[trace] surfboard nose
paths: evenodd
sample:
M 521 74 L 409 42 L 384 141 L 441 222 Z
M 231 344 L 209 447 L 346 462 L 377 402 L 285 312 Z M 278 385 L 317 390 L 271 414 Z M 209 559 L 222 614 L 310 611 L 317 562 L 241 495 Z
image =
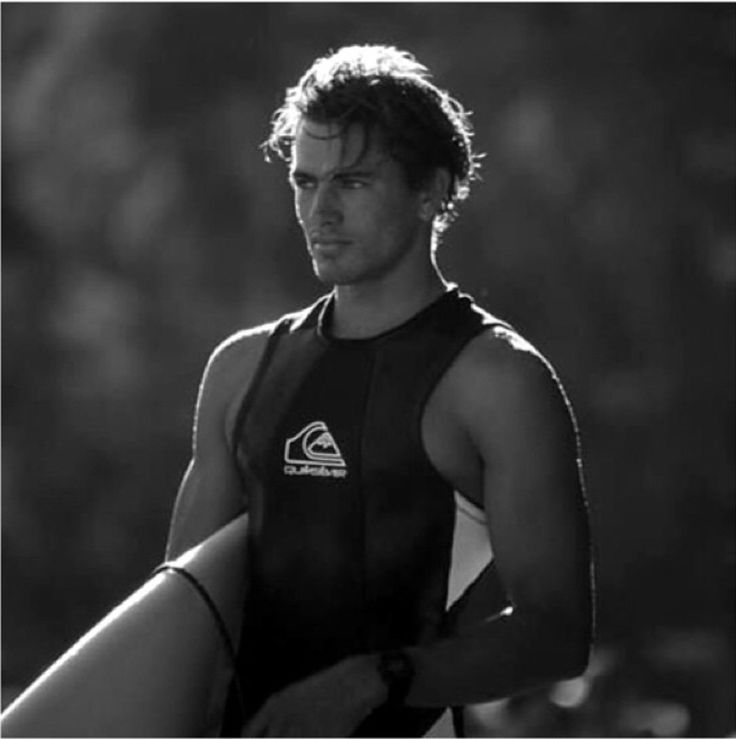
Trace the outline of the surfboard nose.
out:
M 165 570 L 152 577 L 83 636 L 31 684 L 0 716 L 0 731 L 4 737 L 164 737 L 205 736 L 218 730 L 233 665 L 213 616 L 197 589 L 175 572 Z M 232 642 L 237 645 L 243 601 L 245 595 L 247 514 L 241 515 L 172 563 L 192 575 L 209 595 L 223 619 Z

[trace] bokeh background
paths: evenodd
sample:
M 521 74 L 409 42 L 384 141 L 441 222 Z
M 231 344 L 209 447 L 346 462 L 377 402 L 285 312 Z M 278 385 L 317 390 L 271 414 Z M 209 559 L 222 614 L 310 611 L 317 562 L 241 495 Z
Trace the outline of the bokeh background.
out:
M 408 48 L 434 71 L 435 79 L 474 111 L 477 148 L 487 153 L 482 178 L 441 248 L 443 270 L 487 308 L 511 321 L 554 362 L 576 408 L 582 433 L 598 575 L 598 643 L 585 676 L 484 708 L 482 732 L 489 736 L 722 736 L 734 733 L 734 288 L 736 281 L 733 4 L 469 4 L 23 4 L 2 7 L 2 671 L 4 704 L 147 575 L 162 556 L 170 511 L 189 454 L 192 413 L 201 371 L 212 348 L 230 333 L 300 307 L 320 295 L 291 214 L 290 194 L 281 164 L 265 164 L 260 149 L 274 107 L 314 57 L 347 43 L 380 42 Z

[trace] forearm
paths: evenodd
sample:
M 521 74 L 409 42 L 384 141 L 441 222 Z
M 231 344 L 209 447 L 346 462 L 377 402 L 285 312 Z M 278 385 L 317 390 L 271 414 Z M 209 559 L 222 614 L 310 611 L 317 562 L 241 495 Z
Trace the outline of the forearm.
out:
M 541 614 L 524 614 L 517 611 L 496 616 L 464 634 L 406 650 L 414 664 L 415 674 L 406 702 L 409 706 L 434 707 L 485 702 L 521 692 L 542 684 L 568 678 L 580 673 L 587 663 L 589 646 L 589 629 L 555 626 Z

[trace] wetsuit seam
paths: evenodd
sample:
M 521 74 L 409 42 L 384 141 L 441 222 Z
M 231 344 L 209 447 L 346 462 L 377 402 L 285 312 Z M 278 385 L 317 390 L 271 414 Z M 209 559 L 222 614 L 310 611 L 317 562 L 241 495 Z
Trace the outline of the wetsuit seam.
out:
M 368 559 L 368 516 L 369 506 L 366 497 L 367 486 L 364 477 L 364 452 L 366 444 L 366 430 L 368 426 L 368 411 L 375 387 L 377 361 L 380 347 L 373 347 L 369 354 L 368 360 L 370 364 L 361 413 L 360 443 L 357 463 L 358 469 L 358 497 L 360 506 L 361 522 L 361 596 L 363 608 L 363 635 L 365 647 L 373 649 L 374 636 L 369 629 L 369 619 L 364 617 L 366 613 L 370 613 L 371 605 L 369 582 Z

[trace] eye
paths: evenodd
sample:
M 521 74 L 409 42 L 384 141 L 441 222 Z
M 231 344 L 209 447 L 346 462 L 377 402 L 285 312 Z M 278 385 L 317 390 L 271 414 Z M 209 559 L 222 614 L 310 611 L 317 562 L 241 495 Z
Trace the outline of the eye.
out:
M 340 178 L 340 183 L 343 188 L 348 189 L 360 189 L 366 186 L 368 183 L 363 179 L 351 177 Z
M 305 190 L 314 189 L 316 183 L 314 179 L 301 175 L 291 176 L 290 180 L 292 187 L 299 190 Z

